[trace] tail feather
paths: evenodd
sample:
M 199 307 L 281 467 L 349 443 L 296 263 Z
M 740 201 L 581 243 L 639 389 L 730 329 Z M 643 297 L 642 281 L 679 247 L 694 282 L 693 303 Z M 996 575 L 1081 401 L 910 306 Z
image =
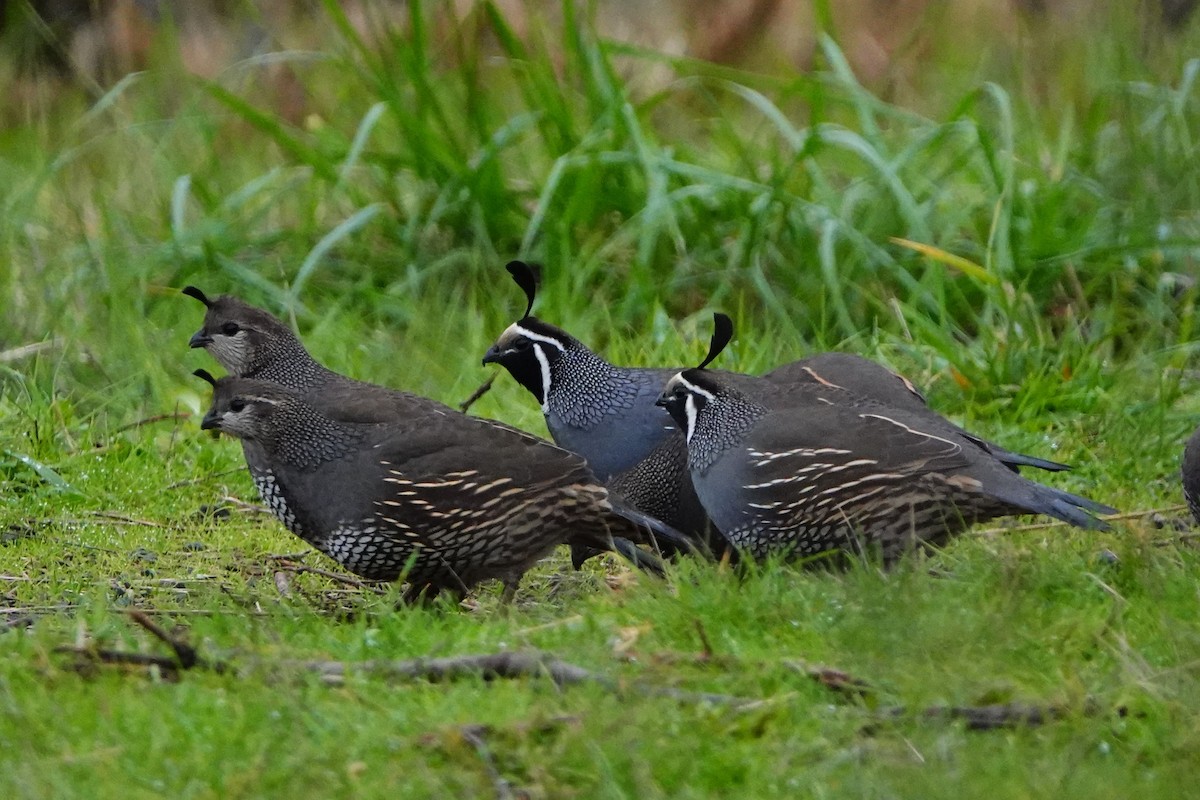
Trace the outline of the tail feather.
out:
M 1043 489 L 1053 494 L 1057 500 L 1075 507 L 1083 509 L 1096 514 L 1118 514 L 1119 510 L 1111 506 L 1055 488 L 1042 486 Z
M 661 551 L 691 554 L 700 553 L 694 540 L 671 526 L 645 513 L 618 503 L 612 503 L 613 512 L 637 526 L 650 532 L 652 543 Z
M 666 575 L 662 560 L 655 554 L 640 548 L 629 538 L 612 535 L 589 535 L 577 537 L 568 542 L 570 547 L 572 567 L 577 570 L 589 559 L 605 552 L 614 552 L 629 560 L 635 567 L 662 577 Z M 669 554 L 697 552 L 696 544 L 688 537 L 671 526 L 642 512 L 614 503 L 611 508 L 616 515 L 640 529 L 638 539 L 647 541 L 659 551 Z
M 1050 502 L 1050 510 L 1042 512 L 1083 529 L 1104 531 L 1112 529 L 1108 523 L 1092 515 L 1077 505 L 1060 498 L 1056 498 Z
M 1095 530 L 1110 530 L 1110 524 L 1094 515 L 1118 513 L 1116 508 L 1062 490 L 1036 483 L 1027 479 L 1014 476 L 1017 481 L 991 494 L 998 499 L 1033 513 L 1044 514 L 1084 529 Z
M 1052 472 L 1058 472 L 1072 470 L 1071 465 L 1014 452 L 991 445 L 991 451 L 993 456 L 1015 471 L 1017 467 L 1031 467 Z

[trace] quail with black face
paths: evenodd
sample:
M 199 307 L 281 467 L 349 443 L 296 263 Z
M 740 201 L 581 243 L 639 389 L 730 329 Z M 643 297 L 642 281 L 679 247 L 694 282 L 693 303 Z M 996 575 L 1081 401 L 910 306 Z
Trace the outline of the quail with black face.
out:
M 669 411 L 686 436 L 688 468 L 698 498 L 717 527 L 739 551 L 759 559 L 777 553 L 803 557 L 838 551 L 879 551 L 888 562 L 918 544 L 939 544 L 971 524 L 999 516 L 1038 513 L 1084 528 L 1103 529 L 1108 526 L 1092 513 L 1113 513 L 1111 507 L 1027 480 L 1005 466 L 948 422 L 863 400 L 848 405 L 839 390 L 816 384 L 789 387 L 785 393 L 763 380 L 752 393 L 704 369 L 732 337 L 732 322 L 719 314 L 710 352 L 698 368 L 681 371 L 667 383 L 658 403 Z
M 642 461 L 674 428 L 672 420 L 652 405 L 670 371 L 648 368 L 621 368 L 613 366 L 563 330 L 531 316 L 536 289 L 536 275 L 525 262 L 511 261 L 506 268 L 525 292 L 528 302 L 525 315 L 506 329 L 484 356 L 483 364 L 496 363 L 505 367 L 521 385 L 530 391 L 541 405 L 548 428 L 556 443 L 585 457 L 599 478 L 606 480 Z
M 196 373 L 213 384 L 213 400 L 201 426 L 240 438 L 253 480 L 267 506 L 289 530 L 364 579 L 391 581 L 405 576 L 410 583 L 409 600 L 446 591 L 461 595 L 486 579 L 500 579 L 510 599 L 523 573 L 559 543 L 580 542 L 599 548 L 613 547 L 615 537 L 644 538 L 647 531 L 669 536 L 677 535 L 642 514 L 617 505 L 579 457 L 535 437 L 460 414 L 443 417 L 419 413 L 382 423 L 347 422 L 322 412 L 294 390 L 274 383 L 231 377 L 216 380 L 201 370 Z M 630 554 L 642 567 L 661 570 L 656 558 L 637 550 Z
M 690 484 L 682 435 L 661 409 L 655 407 L 662 385 L 681 368 L 631 368 L 612 365 L 562 329 L 531 316 L 538 279 L 533 267 L 515 260 L 505 267 L 527 296 L 525 315 L 509 327 L 486 353 L 484 363 L 500 363 L 539 401 L 549 430 L 556 443 L 585 457 L 599 476 L 637 508 L 692 536 L 701 546 L 717 552 L 723 549 Z M 783 365 L 765 375 L 764 380 L 784 392 L 795 386 L 819 386 L 842 391 L 839 403 L 878 402 L 936 420 L 938 425 L 953 425 L 928 407 L 913 383 L 879 364 L 850 353 L 822 353 Z M 1066 469 L 1066 465 L 1009 451 L 955 427 L 962 437 L 1015 471 L 1019 465 L 1055 471 Z M 755 395 L 763 382 L 751 377 L 744 386 L 738 373 L 719 372 L 722 379 Z M 587 555 L 575 553 L 576 564 Z

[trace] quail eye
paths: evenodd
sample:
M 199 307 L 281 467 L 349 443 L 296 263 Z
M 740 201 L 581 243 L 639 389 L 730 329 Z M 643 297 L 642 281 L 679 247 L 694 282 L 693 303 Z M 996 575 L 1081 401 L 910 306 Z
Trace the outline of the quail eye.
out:
M 245 409 L 245 401 L 240 398 L 235 398 L 230 403 L 229 407 L 232 412 L 239 413 Z
M 234 336 L 241 330 L 238 324 L 234 322 L 226 322 L 221 329 L 222 333 L 227 336 Z
M 513 346 L 516 351 L 525 351 L 529 349 L 532 343 L 529 339 L 523 337 L 516 340 Z

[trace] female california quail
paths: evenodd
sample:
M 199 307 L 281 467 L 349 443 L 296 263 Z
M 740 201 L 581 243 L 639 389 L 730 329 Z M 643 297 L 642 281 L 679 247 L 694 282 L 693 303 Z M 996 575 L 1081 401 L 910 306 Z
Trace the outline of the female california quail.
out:
M 686 433 L 689 471 L 698 497 L 718 529 L 742 552 L 760 559 L 774 553 L 811 556 L 832 551 L 879 550 L 888 562 L 918 543 L 938 544 L 975 522 L 1006 515 L 1042 513 L 1083 528 L 1104 529 L 1108 526 L 1091 513 L 1114 513 L 1111 507 L 1024 479 L 963 435 L 956 425 L 925 415 L 868 402 L 846 403 L 842 391 L 818 384 L 796 385 L 783 391 L 762 380 L 752 394 L 704 369 L 731 338 L 733 325 L 725 315 L 719 315 L 709 354 L 697 369 L 684 370 L 669 380 L 659 400 Z
M 452 412 L 448 406 L 423 396 L 353 379 L 330 370 L 315 360 L 288 326 L 268 312 L 230 295 L 222 295 L 212 300 L 195 286 L 187 286 L 181 292 L 204 303 L 206 312 L 202 327 L 190 338 L 189 345 L 193 348 L 205 348 L 231 375 L 274 383 L 299 391 L 309 403 L 345 422 L 382 422 L 410 415 L 414 406 L 430 412 Z
M 648 530 L 655 535 L 676 536 L 654 520 L 614 503 L 580 457 L 537 438 L 460 414 L 445 415 L 414 410 L 408 417 L 381 423 L 346 422 L 325 414 L 293 390 L 274 383 L 231 377 L 215 380 L 201 369 L 196 373 L 213 384 L 213 401 L 200 427 L 224 432 L 241 439 L 251 475 L 267 506 L 288 529 L 353 572 L 369 580 L 409 579 L 409 600 L 446 590 L 463 594 L 482 581 L 494 578 L 504 582 L 506 598 L 511 597 L 522 574 L 559 543 L 578 542 L 597 548 L 612 548 L 614 537 L 644 539 Z M 635 553 L 641 565 L 660 568 L 652 555 Z

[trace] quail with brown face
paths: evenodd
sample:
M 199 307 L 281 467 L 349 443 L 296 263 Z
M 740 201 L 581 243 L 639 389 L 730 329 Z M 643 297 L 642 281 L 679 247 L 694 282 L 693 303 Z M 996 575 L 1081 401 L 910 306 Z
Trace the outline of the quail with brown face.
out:
M 231 295 L 223 295 L 211 299 L 195 286 L 188 286 L 181 292 L 204 303 L 206 311 L 202 327 L 190 338 L 189 347 L 206 349 L 231 375 L 275 383 L 295 390 L 324 411 L 348 422 L 381 422 L 410 414 L 413 407 L 435 412 L 450 412 L 450 408 L 432 399 L 415 394 L 353 379 L 328 369 L 313 358 L 290 328 L 272 314 Z
M 291 531 L 356 574 L 371 580 L 409 580 L 409 600 L 446 591 L 462 595 L 485 579 L 503 581 L 506 599 L 512 596 L 523 573 L 558 544 L 576 542 L 599 548 L 613 548 L 615 538 L 645 539 L 648 535 L 678 536 L 659 523 L 614 501 L 580 457 L 535 437 L 457 413 L 445 415 L 414 410 L 408 417 L 381 422 L 351 422 L 326 414 L 294 390 L 275 383 L 232 377 L 215 380 L 201 370 L 196 373 L 213 383 L 213 402 L 201 426 L 240 438 L 253 480 L 269 509 Z M 635 548 L 629 555 L 650 570 L 662 569 L 655 557 Z

